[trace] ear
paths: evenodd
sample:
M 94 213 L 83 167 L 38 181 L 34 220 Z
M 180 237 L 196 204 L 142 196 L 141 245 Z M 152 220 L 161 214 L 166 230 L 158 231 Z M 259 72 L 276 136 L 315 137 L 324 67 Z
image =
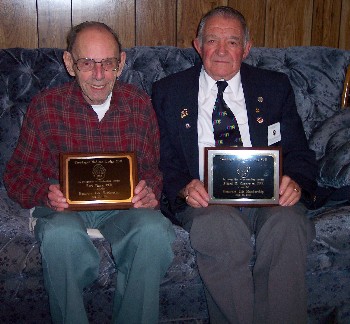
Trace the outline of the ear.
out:
M 65 51 L 63 55 L 63 57 L 64 63 L 69 74 L 74 77 L 76 74 L 73 68 L 74 66 L 74 64 L 72 56 L 70 52 Z
M 249 53 L 252 46 L 252 42 L 250 41 L 249 40 L 245 46 L 243 56 L 243 60 L 247 57 Z
M 121 75 L 123 68 L 125 64 L 126 58 L 126 54 L 125 52 L 121 52 L 120 55 L 120 60 L 117 72 L 117 77 L 119 77 Z
M 201 42 L 198 38 L 198 37 L 194 39 L 193 44 L 194 47 L 197 51 L 200 56 L 201 56 Z

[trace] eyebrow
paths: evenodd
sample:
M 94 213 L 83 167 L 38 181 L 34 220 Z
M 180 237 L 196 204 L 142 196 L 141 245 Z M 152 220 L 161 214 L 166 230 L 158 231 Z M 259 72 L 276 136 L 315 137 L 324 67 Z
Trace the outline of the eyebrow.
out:
M 218 39 L 223 38 L 219 36 L 214 34 L 213 34 L 209 34 L 207 35 L 203 35 L 204 40 L 206 38 L 216 38 Z M 228 39 L 231 39 L 241 41 L 242 39 L 242 38 L 238 36 L 232 36 L 234 35 L 228 37 Z

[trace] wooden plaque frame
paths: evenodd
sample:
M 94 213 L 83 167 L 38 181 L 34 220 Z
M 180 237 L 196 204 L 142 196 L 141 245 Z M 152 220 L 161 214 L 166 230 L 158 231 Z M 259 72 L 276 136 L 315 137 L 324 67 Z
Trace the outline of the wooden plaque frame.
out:
M 137 182 L 137 164 L 134 152 L 119 152 L 117 153 L 98 153 L 94 154 L 78 153 L 64 153 L 60 154 L 60 181 L 61 189 L 69 205 L 69 210 L 95 210 L 118 209 L 127 209 L 132 207 L 132 200 Z

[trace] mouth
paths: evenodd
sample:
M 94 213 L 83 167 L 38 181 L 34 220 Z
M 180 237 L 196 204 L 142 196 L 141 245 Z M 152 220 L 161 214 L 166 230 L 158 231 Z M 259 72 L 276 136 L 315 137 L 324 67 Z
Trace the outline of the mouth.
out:
M 91 84 L 90 87 L 97 90 L 101 90 L 105 88 L 107 86 L 105 85 L 97 85 Z
M 229 64 L 230 62 L 229 61 L 221 60 L 214 60 L 215 63 L 220 64 Z

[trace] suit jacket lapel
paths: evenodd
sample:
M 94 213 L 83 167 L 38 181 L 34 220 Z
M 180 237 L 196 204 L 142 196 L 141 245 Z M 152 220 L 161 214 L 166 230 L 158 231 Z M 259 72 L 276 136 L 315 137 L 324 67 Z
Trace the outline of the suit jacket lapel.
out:
M 199 76 L 201 65 L 197 65 L 188 71 L 188 74 L 182 84 L 183 93 L 181 94 L 182 98 L 181 103 L 178 107 L 177 115 L 178 113 L 178 123 L 180 139 L 187 164 L 191 175 L 195 178 L 199 178 L 199 170 L 198 131 L 197 127 L 198 111 L 198 100 L 199 80 Z
M 259 92 L 259 88 L 255 78 L 256 78 L 254 74 L 250 68 L 244 63 L 242 63 L 241 70 L 241 79 L 246 105 L 250 135 L 252 146 L 257 147 L 262 147 L 267 146 L 267 135 L 266 110 L 264 106 L 263 98 Z

